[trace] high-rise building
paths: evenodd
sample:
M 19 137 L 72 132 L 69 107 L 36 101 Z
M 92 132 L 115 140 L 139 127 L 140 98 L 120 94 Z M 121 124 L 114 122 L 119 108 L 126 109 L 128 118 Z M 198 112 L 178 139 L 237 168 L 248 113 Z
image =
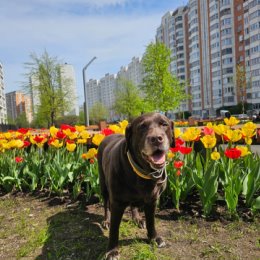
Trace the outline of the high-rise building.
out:
M 222 107 L 229 107 L 237 105 L 239 103 L 245 104 L 245 102 L 250 103 L 253 109 L 260 109 L 260 70 L 259 66 L 260 56 L 260 38 L 259 34 L 260 14 L 260 0 L 189 0 L 187 6 L 178 8 L 173 12 L 168 12 L 162 17 L 162 21 L 156 32 L 156 40 L 165 43 L 170 49 L 172 54 L 173 60 L 171 64 L 171 72 L 181 80 L 185 80 L 188 84 L 185 91 L 191 95 L 190 101 L 184 102 L 180 105 L 179 111 L 190 111 L 194 116 L 205 117 L 216 115 L 216 110 Z
M 6 94 L 7 114 L 10 119 L 15 120 L 21 115 L 24 113 L 26 116 L 27 121 L 30 123 L 32 122 L 32 101 L 30 96 L 24 94 L 24 93 L 18 91 L 14 91 L 12 92 L 6 93 Z
M 6 101 L 5 94 L 4 77 L 3 68 L 1 62 L 0 64 L 0 124 L 6 124 L 7 122 L 7 118 Z
M 122 78 L 131 81 L 134 85 L 139 86 L 142 82 L 143 75 L 142 72 L 141 58 L 137 57 L 133 57 L 130 63 L 126 67 L 122 66 L 117 74 L 117 78 Z
M 241 39 L 244 43 L 245 53 L 245 64 L 246 90 L 246 94 L 247 102 L 253 106 L 250 108 L 260 111 L 260 0 L 248 0 L 246 1 L 241 1 L 240 5 L 235 8 L 243 10 L 244 16 L 242 19 L 244 22 L 244 27 L 238 29 L 241 30 L 245 29 L 244 39 L 242 33 Z M 237 19 L 241 18 L 238 15 Z
M 117 84 L 117 82 L 116 75 L 107 73 L 105 76 L 100 79 L 99 84 L 99 93 L 101 94 L 100 97 L 100 102 L 108 109 L 109 115 L 109 119 L 110 121 L 114 121 L 116 116 L 113 110 L 113 105 L 115 101 L 115 91 Z
M 65 88 L 69 88 L 65 91 L 68 91 L 69 93 L 70 106 L 68 110 L 69 111 L 65 111 L 65 115 L 79 115 L 79 109 L 78 100 L 76 82 L 76 80 L 74 68 L 71 64 L 68 64 L 66 63 L 61 65 L 61 71 L 62 87 Z
M 86 83 L 87 93 L 88 109 L 90 110 L 96 103 L 100 103 L 104 105 L 107 109 L 109 113 L 108 121 L 113 121 L 118 119 L 118 115 L 113 111 L 113 107 L 115 100 L 115 90 L 119 87 L 120 83 L 119 78 L 124 79 L 130 81 L 138 87 L 142 81 L 142 73 L 141 58 L 133 57 L 130 63 L 126 66 L 122 66 L 119 71 L 116 75 L 107 73 L 106 75 L 99 80 L 95 80 L 91 79 Z

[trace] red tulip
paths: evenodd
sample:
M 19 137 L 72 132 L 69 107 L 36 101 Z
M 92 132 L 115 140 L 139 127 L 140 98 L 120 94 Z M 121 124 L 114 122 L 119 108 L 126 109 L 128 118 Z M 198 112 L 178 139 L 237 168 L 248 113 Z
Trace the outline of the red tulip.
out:
M 178 169 L 182 167 L 184 165 L 183 161 L 174 161 L 174 167 Z
M 231 149 L 226 149 L 225 154 L 228 158 L 232 159 L 236 159 L 240 157 L 241 155 L 241 150 L 240 150 L 236 148 L 229 148 Z
M 17 163 L 23 162 L 23 158 L 21 157 L 15 157 L 16 164 Z

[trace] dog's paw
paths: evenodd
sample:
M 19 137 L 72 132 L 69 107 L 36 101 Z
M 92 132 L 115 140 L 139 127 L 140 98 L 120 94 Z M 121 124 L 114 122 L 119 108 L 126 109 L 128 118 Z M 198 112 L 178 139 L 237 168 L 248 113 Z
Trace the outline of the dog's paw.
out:
M 102 227 L 107 230 L 108 230 L 110 226 L 110 222 L 106 220 L 102 222 Z
M 155 244 L 158 248 L 162 248 L 166 246 L 166 244 L 162 237 L 158 236 L 160 237 L 157 237 L 153 239 L 151 239 L 151 243 Z
M 120 258 L 120 257 L 119 253 L 117 249 L 114 249 L 110 251 L 105 254 L 105 258 L 103 259 L 108 260 L 119 260 Z
M 137 219 L 133 219 L 134 223 L 141 229 L 145 229 L 146 227 L 146 221 L 144 219 L 140 218 L 135 218 Z

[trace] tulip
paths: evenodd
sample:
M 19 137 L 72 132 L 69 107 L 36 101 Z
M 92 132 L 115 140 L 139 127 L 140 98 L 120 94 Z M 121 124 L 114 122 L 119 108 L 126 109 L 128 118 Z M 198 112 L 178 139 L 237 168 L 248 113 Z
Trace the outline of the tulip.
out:
M 101 134 L 95 134 L 93 138 L 92 139 L 92 143 L 98 146 L 99 146 L 103 139 L 104 139 L 105 135 Z
M 213 151 L 211 154 L 211 159 L 215 161 L 220 159 L 220 153 L 216 151 Z
M 236 148 L 228 148 L 230 149 L 226 149 L 225 153 L 224 153 L 226 157 L 230 158 L 231 159 L 238 159 L 241 155 L 241 150 L 240 150 Z
M 224 118 L 224 120 L 225 124 L 231 127 L 237 125 L 240 121 L 236 118 L 232 116 L 228 119 L 229 118 Z
M 211 148 L 215 147 L 217 139 L 216 139 L 215 135 L 206 135 L 204 136 L 200 139 L 203 144 L 205 148 Z

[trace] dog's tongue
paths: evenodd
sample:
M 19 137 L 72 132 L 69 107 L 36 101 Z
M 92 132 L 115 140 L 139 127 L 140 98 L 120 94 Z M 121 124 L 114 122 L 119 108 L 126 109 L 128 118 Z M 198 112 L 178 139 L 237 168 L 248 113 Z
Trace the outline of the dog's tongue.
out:
M 159 153 L 161 154 L 155 154 L 151 156 L 152 160 L 154 164 L 163 164 L 165 161 L 165 154 L 163 153 Z

